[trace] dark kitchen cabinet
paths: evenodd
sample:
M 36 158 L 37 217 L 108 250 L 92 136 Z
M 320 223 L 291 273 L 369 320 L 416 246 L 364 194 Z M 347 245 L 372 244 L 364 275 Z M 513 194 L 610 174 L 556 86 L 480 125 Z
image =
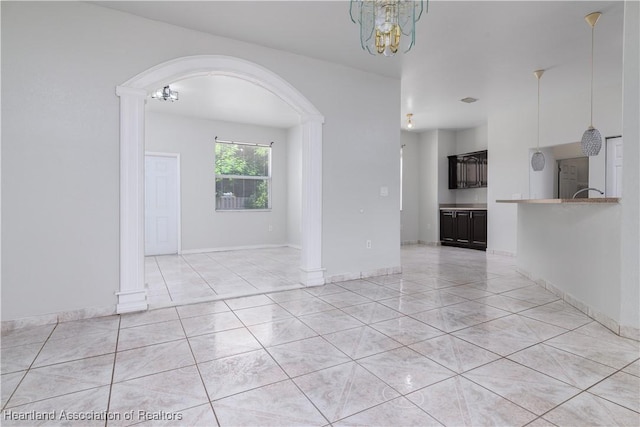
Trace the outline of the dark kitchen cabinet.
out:
M 488 175 L 488 150 L 458 155 L 448 156 L 449 169 L 448 184 L 448 189 L 455 189 L 478 188 L 487 187 L 488 183 L 487 177 Z
M 442 245 L 446 245 L 486 250 L 487 242 L 487 210 L 450 210 L 444 209 L 440 211 L 440 239 Z
M 441 210 L 440 217 L 440 238 L 441 242 L 454 242 L 456 237 L 456 232 L 455 228 L 454 219 L 455 211 L 447 211 Z
M 471 211 L 470 222 L 469 221 L 470 227 L 470 246 L 477 247 L 482 249 L 486 249 L 487 245 L 487 211 L 483 210 L 475 210 Z

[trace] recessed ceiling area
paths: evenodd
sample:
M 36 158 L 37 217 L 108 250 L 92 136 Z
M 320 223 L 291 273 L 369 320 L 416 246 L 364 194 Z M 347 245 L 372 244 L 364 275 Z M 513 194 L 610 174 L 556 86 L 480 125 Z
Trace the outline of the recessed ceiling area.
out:
M 171 88 L 179 93 L 179 99 L 174 102 L 148 98 L 147 103 L 147 111 L 206 119 L 251 124 L 281 128 L 288 128 L 299 123 L 300 117 L 290 106 L 277 96 L 269 91 L 248 81 L 232 77 L 219 75 L 195 77 L 174 82 L 167 82 Z
M 597 10 L 603 13 L 596 29 L 595 50 L 595 92 L 620 85 L 622 70 L 622 40 L 624 1 L 429 1 L 428 10 L 416 24 L 416 45 L 410 52 L 389 57 L 373 56 L 361 49 L 358 34 L 359 28 L 349 18 L 349 1 L 103 1 L 98 5 L 194 30 L 264 46 L 267 56 L 269 47 L 330 62 L 401 80 L 401 102 L 398 126 L 406 127 L 406 113 L 413 113 L 414 130 L 467 128 L 486 123 L 493 112 L 508 109 L 515 100 L 530 99 L 535 103 L 536 81 L 532 73 L 538 69 L 546 69 L 543 100 L 559 96 L 581 96 L 589 92 L 590 28 L 583 17 Z M 479 98 L 478 102 L 467 104 L 459 102 L 464 97 Z M 215 49 L 199 54 L 216 54 Z

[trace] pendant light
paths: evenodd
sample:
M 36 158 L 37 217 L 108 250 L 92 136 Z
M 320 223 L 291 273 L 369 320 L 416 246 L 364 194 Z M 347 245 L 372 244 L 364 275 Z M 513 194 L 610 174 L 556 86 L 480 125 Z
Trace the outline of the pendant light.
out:
M 585 17 L 586 22 L 591 26 L 592 32 L 591 55 L 591 98 L 590 105 L 591 113 L 590 125 L 584 133 L 581 140 L 581 145 L 583 153 L 588 156 L 595 156 L 599 154 L 602 144 L 602 138 L 600 133 L 597 129 L 593 127 L 593 94 L 594 56 L 594 32 L 596 23 L 602 14 L 599 12 L 594 12 Z
M 544 72 L 544 70 L 537 70 L 533 72 L 537 80 L 537 141 L 537 146 L 536 151 L 533 155 L 531 159 L 531 166 L 534 171 L 543 171 L 545 164 L 545 158 L 543 154 L 539 149 L 540 135 L 540 79 Z
M 411 113 L 409 113 L 405 116 L 407 116 L 407 127 L 408 129 L 412 129 L 413 127 L 412 116 L 414 115 Z

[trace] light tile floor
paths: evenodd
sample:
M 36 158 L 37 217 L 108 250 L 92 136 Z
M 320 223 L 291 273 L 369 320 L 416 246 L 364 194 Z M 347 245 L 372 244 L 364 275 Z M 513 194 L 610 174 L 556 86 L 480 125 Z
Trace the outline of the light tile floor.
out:
M 177 303 L 187 303 L 199 299 L 237 296 L 302 287 L 299 283 L 300 250 L 288 247 L 277 248 L 203 253 L 199 254 L 152 256 L 145 258 L 145 276 L 149 303 L 151 307 Z
M 293 425 L 376 426 L 496 425 L 565 426 L 640 426 L 640 343 L 617 336 L 514 271 L 513 259 L 462 249 L 414 246 L 402 248 L 403 274 L 234 299 L 159 309 L 143 313 L 101 318 L 16 330 L 2 335 L 2 425 L 86 425 L 285 426 Z M 33 420 L 40 415 L 53 420 Z

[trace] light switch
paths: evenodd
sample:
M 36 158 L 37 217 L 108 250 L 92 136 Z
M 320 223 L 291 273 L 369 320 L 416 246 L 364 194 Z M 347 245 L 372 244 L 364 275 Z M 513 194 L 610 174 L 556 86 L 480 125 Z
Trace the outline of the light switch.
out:
M 380 196 L 385 197 L 387 197 L 389 195 L 389 191 L 387 186 L 384 186 L 380 187 Z

